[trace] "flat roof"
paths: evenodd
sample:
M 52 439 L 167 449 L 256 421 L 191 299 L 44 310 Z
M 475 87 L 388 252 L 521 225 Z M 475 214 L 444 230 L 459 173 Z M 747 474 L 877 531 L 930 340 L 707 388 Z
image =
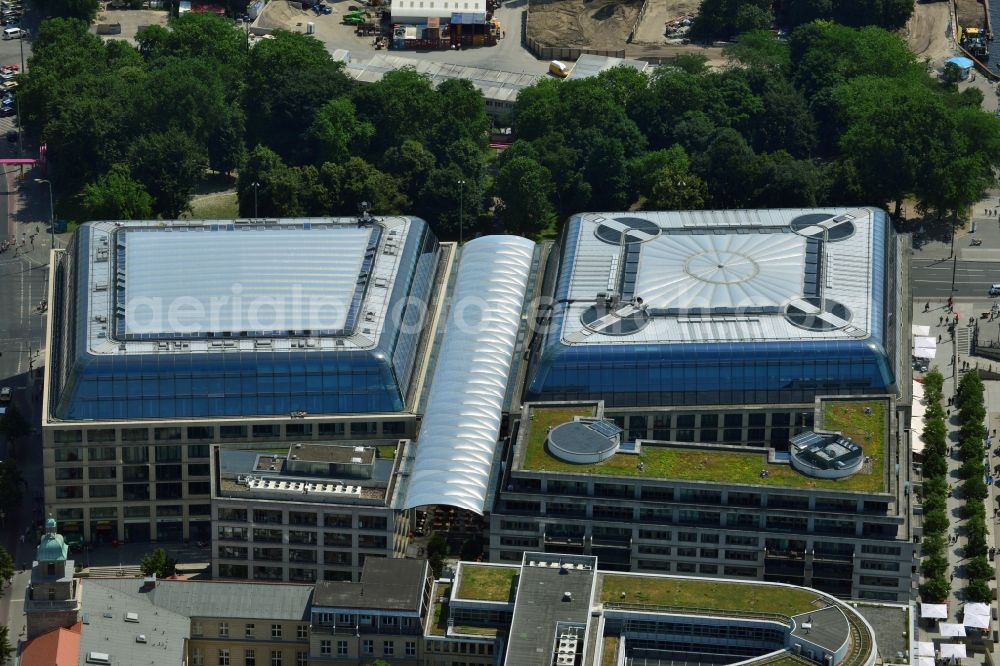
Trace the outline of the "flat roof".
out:
M 759 614 L 780 614 L 790 617 L 798 614 L 817 611 L 829 605 L 828 601 L 815 591 L 799 587 L 724 580 L 698 579 L 666 575 L 616 574 L 601 572 L 598 584 L 601 602 L 608 603 L 637 604 L 708 611 L 714 610 L 736 613 Z
M 620 66 L 625 66 L 643 72 L 651 67 L 646 61 L 590 54 L 582 54 L 573 65 L 569 74 L 565 79 L 570 80 L 581 79 L 595 76 L 605 70 Z
M 344 71 L 359 82 L 370 83 L 379 81 L 386 73 L 405 68 L 412 68 L 420 74 L 429 78 L 434 86 L 451 79 L 469 80 L 488 100 L 508 102 L 513 103 L 521 90 L 534 84 L 545 76 L 543 73 L 514 72 L 408 58 L 403 56 L 377 54 L 369 60 L 348 62 Z
M 85 594 L 88 585 L 97 584 L 113 593 L 122 605 L 127 606 L 131 601 L 144 602 L 160 609 L 188 617 L 204 617 L 245 619 L 308 620 L 313 589 L 312 585 L 287 583 L 233 582 L 182 580 L 158 580 L 154 588 L 145 588 L 143 579 L 134 578 L 96 579 L 83 579 Z M 187 637 L 188 627 L 185 623 L 183 636 Z M 121 663 L 142 663 L 129 660 Z
M 125 335 L 161 337 L 165 334 L 213 334 L 220 337 L 226 333 L 257 332 L 258 337 L 286 331 L 342 331 L 348 323 L 348 314 L 358 291 L 363 289 L 368 279 L 361 271 L 369 247 L 378 240 L 378 226 L 316 224 L 290 228 L 273 225 L 253 225 L 235 233 L 225 225 L 182 227 L 125 227 L 118 235 L 119 271 L 124 264 Z M 172 315 L 153 304 L 178 304 Z
M 551 666 L 553 649 L 556 638 L 557 623 L 586 625 L 589 619 L 596 572 L 593 568 L 578 569 L 559 566 L 560 555 L 556 554 L 539 554 L 540 560 L 533 564 L 529 563 L 521 568 L 510 632 L 510 639 L 504 663 L 509 666 Z
M 313 601 L 313 608 L 375 609 L 420 612 L 429 571 L 426 560 L 373 557 L 366 557 L 360 582 L 328 581 L 316 583 Z
M 463 562 L 459 564 L 457 598 L 489 601 L 506 602 L 513 601 L 516 588 L 514 584 L 516 579 L 520 572 L 520 568 L 513 565 L 479 565 Z
M 870 335 L 872 314 L 873 210 L 865 208 L 589 213 L 573 216 L 565 232 L 568 236 L 556 299 L 566 304 L 560 332 L 562 344 L 574 345 L 864 339 Z
M 812 642 L 830 651 L 836 651 L 850 639 L 850 626 L 842 608 L 835 606 L 799 614 L 794 616 L 795 626 L 792 632 L 793 636 Z
M 297 456 L 297 462 L 312 462 L 370 464 L 375 460 L 375 448 L 368 443 L 331 442 L 322 444 L 314 443 L 294 443 L 289 449 L 289 454 Z
M 823 403 L 823 427 L 865 442 L 866 455 L 871 458 L 868 468 L 843 479 L 825 479 L 806 476 L 786 464 L 768 462 L 768 449 L 718 445 L 701 446 L 678 442 L 643 442 L 639 454 L 620 451 L 605 461 L 591 464 L 576 464 L 563 461 L 550 454 L 545 443 L 547 429 L 576 417 L 593 415 L 594 406 L 527 406 L 529 417 L 521 420 L 514 471 L 568 473 L 692 481 L 707 481 L 720 483 L 876 493 L 884 492 L 886 487 L 885 470 L 886 407 L 884 401 L 852 401 L 830 400 Z

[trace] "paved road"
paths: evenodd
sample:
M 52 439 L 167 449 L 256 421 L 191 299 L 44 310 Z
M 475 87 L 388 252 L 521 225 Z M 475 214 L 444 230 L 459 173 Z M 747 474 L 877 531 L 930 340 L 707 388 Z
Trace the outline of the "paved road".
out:
M 911 285 L 913 299 L 933 299 L 947 298 L 950 294 L 959 300 L 974 298 L 979 299 L 987 299 L 991 283 L 1000 283 L 1000 261 L 990 262 L 919 258 L 915 256 L 911 261 Z M 954 292 L 951 288 L 954 271 Z

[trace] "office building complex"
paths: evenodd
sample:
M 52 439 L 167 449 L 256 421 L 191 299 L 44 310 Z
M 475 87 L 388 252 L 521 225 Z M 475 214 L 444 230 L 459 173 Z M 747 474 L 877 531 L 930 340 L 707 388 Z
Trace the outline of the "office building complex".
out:
M 67 539 L 106 542 L 210 538 L 210 444 L 219 442 L 271 449 L 273 442 L 413 436 L 438 300 L 435 280 L 448 277 L 436 240 L 424 222 L 414 217 L 362 218 L 356 220 L 338 219 L 145 222 L 96 222 L 80 227 L 66 252 L 57 253 L 52 270 L 50 320 L 43 422 L 46 504 L 63 524 Z
M 213 576 L 220 578 L 299 582 L 358 581 L 368 557 L 402 557 L 407 549 L 412 511 L 403 511 L 400 479 L 409 473 L 409 442 L 403 439 L 372 446 L 372 442 L 342 443 L 292 443 L 284 454 L 216 447 L 214 453 L 212 512 L 215 528 L 212 537 Z

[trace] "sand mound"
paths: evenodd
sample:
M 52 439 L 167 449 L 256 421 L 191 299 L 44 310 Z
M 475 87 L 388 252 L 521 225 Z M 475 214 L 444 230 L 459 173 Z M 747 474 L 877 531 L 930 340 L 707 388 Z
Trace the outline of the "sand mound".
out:
M 575 47 L 597 49 L 619 49 L 623 47 L 634 24 L 643 0 L 608 1 L 602 0 L 530 0 L 529 34 L 542 45 L 556 47 Z

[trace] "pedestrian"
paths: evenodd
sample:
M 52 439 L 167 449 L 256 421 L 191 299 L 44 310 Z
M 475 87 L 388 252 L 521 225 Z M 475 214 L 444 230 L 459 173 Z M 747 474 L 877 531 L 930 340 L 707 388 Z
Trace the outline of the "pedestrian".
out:
M 926 302 L 924 312 L 928 312 L 930 307 L 929 304 L 929 302 Z
M 941 343 L 942 341 L 942 336 L 940 333 L 938 337 L 938 342 Z
M 939 326 L 943 324 L 943 316 L 939 316 Z

